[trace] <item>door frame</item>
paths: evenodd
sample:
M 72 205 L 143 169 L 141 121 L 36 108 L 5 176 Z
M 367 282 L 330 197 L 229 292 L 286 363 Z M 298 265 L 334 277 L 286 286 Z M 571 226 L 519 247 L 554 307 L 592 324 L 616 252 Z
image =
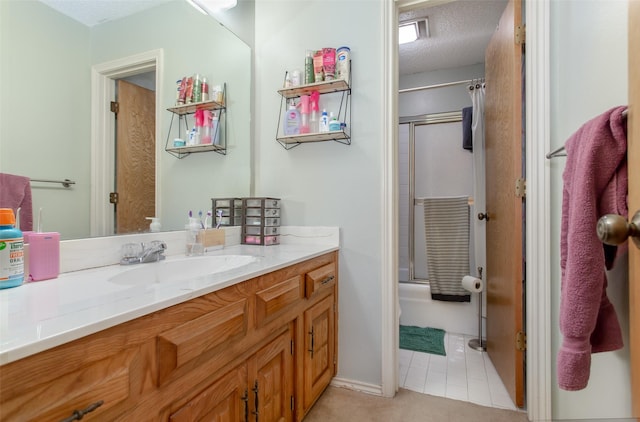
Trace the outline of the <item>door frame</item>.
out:
M 115 97 L 115 79 L 126 77 L 155 70 L 156 74 L 155 125 L 155 139 L 156 151 L 155 158 L 156 188 L 155 217 L 161 218 L 161 196 L 159 187 L 161 183 L 160 161 L 162 150 L 162 143 L 158 141 L 161 133 L 161 107 L 163 95 L 162 89 L 163 73 L 163 49 L 157 49 L 91 66 L 91 163 L 90 232 L 92 237 L 110 235 L 114 233 L 113 207 L 109 202 L 109 193 L 113 191 L 115 174 L 114 170 L 115 162 L 115 120 L 110 110 L 110 103 Z
M 526 287 L 526 318 L 526 333 L 536 342 L 529 342 L 526 354 L 526 399 L 528 420 L 551 420 L 551 389 L 552 385 L 551 330 L 550 258 L 548 252 L 550 245 L 550 177 L 545 155 L 550 146 L 550 83 L 549 64 L 550 0 L 524 1 L 527 32 L 527 50 L 525 58 L 525 83 L 526 147 L 525 151 L 527 188 L 526 215 L 526 279 L 530 281 Z M 397 62 L 398 52 L 397 37 L 399 9 L 424 5 L 428 1 L 397 0 L 383 3 L 383 80 L 382 87 L 384 98 L 390 99 L 382 103 L 383 131 L 386 141 L 382 148 L 382 243 L 383 247 L 381 267 L 382 281 L 382 345 L 381 380 L 383 396 L 392 397 L 398 389 L 398 333 L 399 329 L 398 304 L 398 271 L 397 186 L 397 170 L 396 156 L 398 113 L 398 75 Z

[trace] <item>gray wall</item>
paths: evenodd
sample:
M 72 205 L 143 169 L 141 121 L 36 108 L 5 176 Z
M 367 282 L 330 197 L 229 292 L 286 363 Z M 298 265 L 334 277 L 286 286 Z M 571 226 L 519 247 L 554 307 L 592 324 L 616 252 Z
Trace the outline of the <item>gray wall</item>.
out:
M 627 44 L 627 1 L 565 1 L 556 0 L 551 2 L 551 109 L 551 135 L 552 149 L 561 145 L 586 121 L 614 106 L 627 104 Z M 628 336 L 628 271 L 624 264 L 611 275 L 607 292 L 615 308 L 622 326 L 626 346 L 622 350 L 592 355 L 591 374 L 588 387 L 582 391 L 568 392 L 558 389 L 553 372 L 553 419 L 568 419 L 625 418 L 631 415 Z M 555 369 L 555 360 L 561 339 L 558 327 L 558 317 L 560 289 L 559 250 L 562 191 L 562 175 L 566 158 L 555 158 L 550 161 L 552 195 L 551 212 L 552 228 L 551 249 L 552 320 L 552 355 Z

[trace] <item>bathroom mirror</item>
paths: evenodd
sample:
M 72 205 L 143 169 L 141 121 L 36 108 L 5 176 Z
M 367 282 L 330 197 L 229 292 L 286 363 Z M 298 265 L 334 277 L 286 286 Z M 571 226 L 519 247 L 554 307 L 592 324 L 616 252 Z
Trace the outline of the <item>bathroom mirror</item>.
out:
M 63 240 L 114 234 L 97 231 L 91 217 L 95 204 L 109 198 L 95 198 L 95 185 L 113 179 L 114 170 L 101 168 L 95 164 L 114 152 L 104 145 L 92 146 L 98 117 L 92 112 L 93 100 L 99 96 L 94 81 L 96 67 L 152 52 L 159 54 L 155 91 L 157 96 L 155 142 L 155 209 L 164 230 L 179 230 L 183 228 L 189 211 L 206 213 L 211 207 L 211 198 L 248 196 L 250 181 L 250 154 L 251 48 L 212 17 L 201 14 L 183 0 L 168 1 L 135 14 L 88 27 L 35 0 L 0 1 L 0 166 L 0 172 L 21 175 L 32 179 L 59 180 L 69 179 L 76 183 L 67 188 L 60 184 L 32 181 L 34 228 L 42 208 L 42 230 L 60 232 Z M 176 104 L 176 80 L 196 73 L 206 76 L 211 86 L 226 86 L 226 155 L 211 152 L 195 153 L 180 159 L 164 151 L 167 140 L 178 137 L 176 119 L 171 123 L 172 114 L 165 109 Z

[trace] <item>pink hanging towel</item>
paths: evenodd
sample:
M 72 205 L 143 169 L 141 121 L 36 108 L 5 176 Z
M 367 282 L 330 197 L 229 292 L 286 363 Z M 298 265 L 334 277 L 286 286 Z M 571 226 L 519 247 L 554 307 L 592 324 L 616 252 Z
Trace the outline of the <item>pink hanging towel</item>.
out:
M 20 229 L 23 231 L 33 231 L 33 225 L 32 202 L 30 179 L 26 177 L 3 173 L 0 173 L 0 208 L 9 208 L 13 209 L 15 213 L 18 208 L 21 208 L 19 217 L 20 221 Z
M 603 215 L 613 213 L 627 216 L 627 154 L 626 121 L 622 114 L 626 107 L 615 107 L 585 123 L 566 142 L 567 161 L 563 176 L 564 183 L 562 213 L 561 248 L 561 264 L 562 276 L 560 314 L 560 328 L 563 339 L 557 358 L 557 374 L 559 387 L 565 390 L 580 390 L 587 386 L 590 373 L 591 353 L 617 350 L 623 347 L 621 331 L 615 311 L 606 294 L 607 280 L 605 270 L 613 267 L 615 258 L 626 246 L 616 247 L 603 244 L 596 235 L 597 220 Z

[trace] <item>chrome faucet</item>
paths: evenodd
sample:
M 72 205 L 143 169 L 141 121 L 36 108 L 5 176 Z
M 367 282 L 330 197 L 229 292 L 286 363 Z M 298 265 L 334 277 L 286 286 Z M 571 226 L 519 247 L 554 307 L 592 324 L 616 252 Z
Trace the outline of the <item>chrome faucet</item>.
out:
M 147 246 L 143 243 L 137 244 L 127 244 L 123 246 L 123 256 L 120 261 L 120 265 L 127 265 L 139 263 L 146 263 L 159 261 L 165 259 L 164 251 L 165 251 L 167 247 L 165 242 L 157 240 L 153 240 Z

